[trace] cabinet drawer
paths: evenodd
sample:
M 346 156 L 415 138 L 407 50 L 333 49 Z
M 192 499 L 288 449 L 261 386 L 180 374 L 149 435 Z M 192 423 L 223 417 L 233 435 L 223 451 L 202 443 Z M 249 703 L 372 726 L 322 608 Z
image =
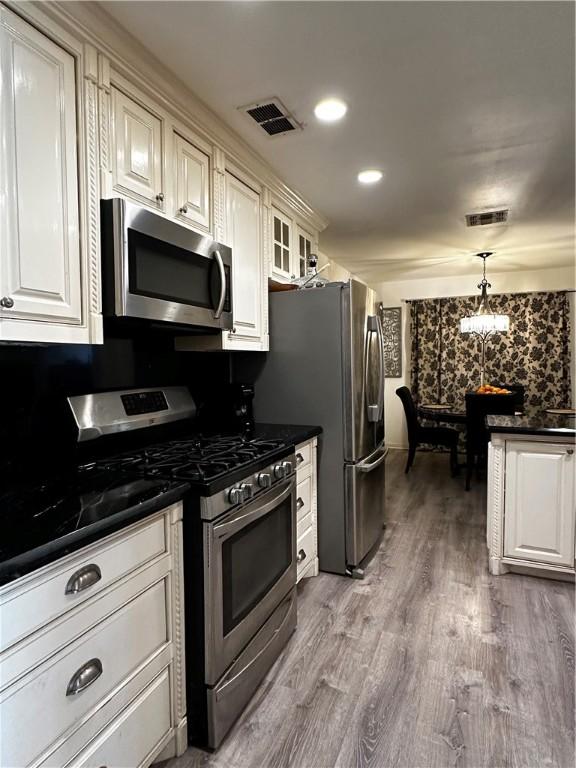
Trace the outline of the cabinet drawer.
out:
M 89 716 L 96 706 L 115 693 L 119 685 L 136 673 L 154 655 L 162 651 L 168 642 L 166 594 L 166 585 L 164 579 L 151 586 L 131 601 L 6 691 L 0 702 L 2 710 L 2 731 L 0 765 L 23 766 L 39 758 L 46 749 Z
M 9 588 L 0 600 L 0 610 L 2 614 L 2 624 L 0 636 L 0 651 L 4 650 L 65 612 L 80 605 L 118 579 L 124 576 L 167 550 L 167 546 L 164 517 L 157 518 L 128 534 L 125 530 L 119 535 L 106 539 L 43 569 L 38 573 L 20 580 L 14 589 Z
M 308 477 L 297 483 L 297 499 L 296 503 L 297 509 L 297 518 L 298 522 L 311 512 L 312 489 L 312 477 Z
M 298 576 L 307 568 L 312 559 L 316 557 L 316 548 L 314 527 L 310 526 L 307 530 L 298 540 L 296 550 L 299 561 L 297 567 Z
M 170 692 L 169 673 L 165 669 L 125 710 L 72 762 L 67 765 L 71 768 L 84 768 L 96 766 L 105 766 L 109 768 L 119 768 L 126 766 L 137 768 L 150 763 L 171 727 L 170 716 Z
M 311 464 L 312 456 L 312 442 L 308 442 L 297 446 L 295 450 L 297 472 L 299 472 L 309 468 Z

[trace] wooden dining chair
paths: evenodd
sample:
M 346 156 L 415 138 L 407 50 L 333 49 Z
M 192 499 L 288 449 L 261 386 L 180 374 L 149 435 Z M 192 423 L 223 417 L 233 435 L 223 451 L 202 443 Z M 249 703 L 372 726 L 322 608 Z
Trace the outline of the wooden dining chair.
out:
M 514 414 L 517 409 L 516 404 L 517 400 L 515 394 L 485 394 L 467 393 L 465 397 L 466 405 L 466 491 L 470 490 L 472 476 L 475 466 L 479 477 L 481 467 L 485 462 L 487 455 L 487 448 L 489 440 L 489 434 L 486 424 L 486 416 L 490 414 Z
M 405 473 L 408 473 L 414 461 L 416 451 L 419 445 L 426 444 L 448 448 L 450 452 L 450 465 L 452 477 L 458 474 L 458 468 L 457 447 L 459 434 L 457 430 L 448 427 L 422 426 L 419 422 L 417 411 L 409 388 L 404 386 L 395 390 L 403 405 L 407 426 L 409 447 Z

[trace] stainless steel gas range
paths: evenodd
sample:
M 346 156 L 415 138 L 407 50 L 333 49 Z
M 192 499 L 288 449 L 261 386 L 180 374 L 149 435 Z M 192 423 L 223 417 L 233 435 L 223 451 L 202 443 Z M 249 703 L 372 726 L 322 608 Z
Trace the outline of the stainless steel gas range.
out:
M 217 748 L 296 627 L 296 506 L 294 449 L 277 440 L 256 440 L 237 434 L 203 436 L 194 431 L 195 403 L 185 387 L 102 393 L 68 398 L 78 429 L 79 443 L 106 442 L 106 448 L 91 462 L 95 470 L 116 473 L 128 472 L 150 478 L 186 481 L 191 487 L 184 500 L 184 539 L 185 613 L 189 742 Z M 95 439 L 106 434 L 105 442 Z

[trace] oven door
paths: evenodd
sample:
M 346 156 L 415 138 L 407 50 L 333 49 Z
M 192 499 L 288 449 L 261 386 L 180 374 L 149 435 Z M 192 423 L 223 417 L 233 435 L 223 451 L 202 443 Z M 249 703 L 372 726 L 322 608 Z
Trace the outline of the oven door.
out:
M 214 328 L 232 328 L 231 280 L 232 256 L 229 248 L 168 219 L 122 199 L 102 201 L 103 250 L 104 254 L 104 309 L 107 314 Z M 113 275 L 113 291 L 109 284 Z
M 296 582 L 296 524 L 295 477 L 292 476 L 249 504 L 232 512 L 216 522 L 204 522 L 204 541 L 206 684 L 214 685 L 238 655 L 256 634 Z

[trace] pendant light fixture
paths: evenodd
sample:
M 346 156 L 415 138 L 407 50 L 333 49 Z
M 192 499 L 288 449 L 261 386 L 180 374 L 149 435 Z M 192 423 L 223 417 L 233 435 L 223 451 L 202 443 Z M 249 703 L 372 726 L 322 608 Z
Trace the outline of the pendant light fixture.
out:
M 475 334 L 480 338 L 482 351 L 481 364 L 481 384 L 485 384 L 485 350 L 487 339 L 494 333 L 506 333 L 509 329 L 509 315 L 494 313 L 491 308 L 487 290 L 491 286 L 486 277 L 486 259 L 493 254 L 489 252 L 483 252 L 476 255 L 483 260 L 483 277 L 478 287 L 481 291 L 480 301 L 477 312 L 460 320 L 460 333 Z

